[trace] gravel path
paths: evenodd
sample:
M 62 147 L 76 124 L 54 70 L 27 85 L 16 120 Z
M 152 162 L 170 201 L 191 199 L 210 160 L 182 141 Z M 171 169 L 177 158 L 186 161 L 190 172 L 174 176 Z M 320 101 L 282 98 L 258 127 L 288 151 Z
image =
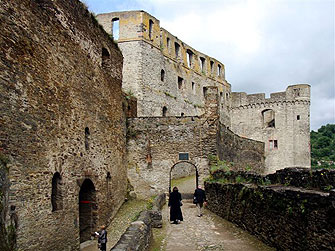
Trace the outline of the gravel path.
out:
M 162 212 L 163 214 L 163 221 L 164 227 L 160 230 L 154 230 L 154 243 L 150 250 L 151 251 L 185 251 L 186 248 L 188 251 L 207 250 L 248 251 L 259 251 L 276 250 L 267 246 L 256 238 L 227 221 L 216 215 L 208 210 L 204 210 L 204 217 L 198 217 L 196 207 L 190 199 L 184 200 L 182 208 L 184 221 L 177 225 L 169 223 L 169 208 L 165 205 Z M 184 192 L 194 191 L 194 178 L 183 180 L 183 184 L 178 184 L 179 191 L 183 193 Z

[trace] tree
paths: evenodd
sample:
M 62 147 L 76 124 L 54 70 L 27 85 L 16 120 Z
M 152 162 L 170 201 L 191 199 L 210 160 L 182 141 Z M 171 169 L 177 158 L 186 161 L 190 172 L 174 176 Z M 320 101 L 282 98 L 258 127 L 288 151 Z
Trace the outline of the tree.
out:
M 323 168 L 330 168 L 335 169 L 335 124 L 329 124 L 321 126 L 317 132 L 311 131 L 310 137 L 311 141 L 311 164 L 312 168 L 316 169 Z

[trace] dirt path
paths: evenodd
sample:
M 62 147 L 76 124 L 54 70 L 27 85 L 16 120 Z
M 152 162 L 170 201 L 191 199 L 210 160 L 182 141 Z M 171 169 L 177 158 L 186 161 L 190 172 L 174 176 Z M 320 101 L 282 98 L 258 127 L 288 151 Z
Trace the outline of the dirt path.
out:
M 223 250 L 232 251 L 236 250 L 241 251 L 259 251 L 276 250 L 267 246 L 256 238 L 227 221 L 216 215 L 208 210 L 204 210 L 204 217 L 197 217 L 196 206 L 192 204 L 192 200 L 183 200 L 183 206 L 182 208 L 184 220 L 181 224 L 176 225 L 169 222 L 169 209 L 166 205 L 162 210 L 163 216 L 164 228 L 160 230 L 155 230 L 154 232 L 156 243 L 152 246 L 151 251 L 165 250 L 166 251 L 185 251 L 186 248 L 188 251 L 205 250 Z M 193 179 L 186 180 L 181 184 L 177 184 L 180 192 L 194 190 L 194 184 Z M 157 243 L 157 235 L 160 239 L 159 243 Z

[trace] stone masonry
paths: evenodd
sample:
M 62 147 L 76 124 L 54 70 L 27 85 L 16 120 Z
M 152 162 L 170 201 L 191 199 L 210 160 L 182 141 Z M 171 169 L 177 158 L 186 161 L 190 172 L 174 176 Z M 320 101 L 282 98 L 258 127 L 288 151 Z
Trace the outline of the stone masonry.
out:
M 256 172 L 262 172 L 264 168 L 264 143 L 248 139 L 242 138 L 226 129 L 219 120 L 217 111 L 218 109 L 218 102 L 217 87 L 209 87 L 205 99 L 205 114 L 199 117 L 195 116 L 179 117 L 145 117 L 129 119 L 127 147 L 128 151 L 128 177 L 138 197 L 149 197 L 161 192 L 166 192 L 169 187 L 171 178 L 171 171 L 177 165 L 188 163 L 196 169 L 198 183 L 203 184 L 204 180 L 209 174 L 209 156 L 219 156 L 223 159 L 229 161 L 234 161 L 237 167 L 244 169 L 249 167 Z M 190 156 L 186 161 L 179 158 L 179 153 L 186 153 Z
M 97 230 L 98 225 L 108 223 L 109 218 L 113 216 L 124 201 L 127 183 L 125 159 L 126 149 L 126 122 L 122 104 L 124 100 L 121 89 L 123 57 L 117 46 L 99 25 L 89 11 L 77 0 L 56 0 L 52 1 L 40 0 L 1 1 L 0 10 L 0 146 L 1 155 L 9 159 L 7 166 L 9 170 L 8 177 L 10 181 L 8 211 L 17 215 L 17 250 L 79 250 L 79 243 L 89 238 L 91 232 Z
M 221 62 L 200 52 L 189 46 L 160 26 L 160 21 L 144 11 L 123 11 L 96 15 L 98 20 L 107 32 L 118 39 L 118 44 L 124 56 L 123 79 L 123 87 L 127 92 L 131 92 L 138 100 L 137 113 L 138 117 L 179 116 L 199 116 L 205 113 L 205 98 L 208 87 L 212 86 L 217 87 L 219 99 L 218 113 L 221 123 L 233 132 L 240 136 L 264 142 L 265 158 L 265 173 L 270 173 L 282 168 L 295 166 L 310 167 L 309 124 L 310 86 L 306 84 L 289 86 L 285 92 L 273 93 L 269 99 L 265 99 L 265 94 L 257 94 L 235 93 L 231 91 L 231 86 L 225 78 L 225 67 Z M 118 25 L 118 30 L 114 28 Z

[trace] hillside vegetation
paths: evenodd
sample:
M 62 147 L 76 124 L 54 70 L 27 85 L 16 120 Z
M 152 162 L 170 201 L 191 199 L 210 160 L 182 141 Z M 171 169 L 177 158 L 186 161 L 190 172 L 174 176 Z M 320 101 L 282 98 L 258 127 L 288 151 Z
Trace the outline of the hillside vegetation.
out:
M 317 132 L 311 130 L 311 164 L 313 169 L 326 168 L 330 168 L 335 169 L 335 124 L 328 124 L 319 128 Z

